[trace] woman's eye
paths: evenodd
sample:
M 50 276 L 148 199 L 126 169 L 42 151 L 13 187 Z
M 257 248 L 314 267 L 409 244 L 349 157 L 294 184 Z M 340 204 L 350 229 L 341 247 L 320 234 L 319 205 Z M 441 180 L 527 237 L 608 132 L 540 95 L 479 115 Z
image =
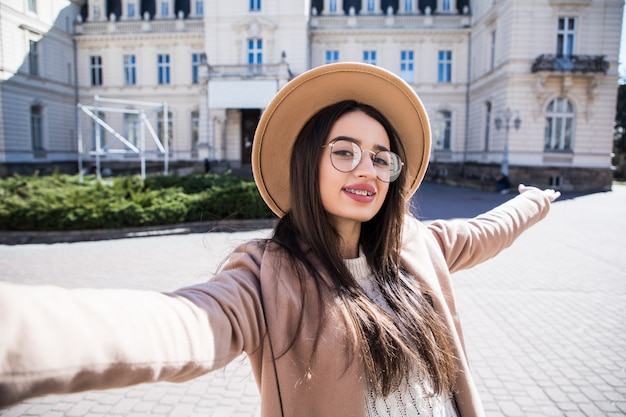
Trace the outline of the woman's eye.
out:
M 352 157 L 353 155 L 353 151 L 338 149 L 333 152 L 334 155 L 345 157 Z
M 389 163 L 386 159 L 379 157 L 374 157 L 373 160 L 374 164 L 382 166 L 386 166 L 385 167 L 389 165 Z

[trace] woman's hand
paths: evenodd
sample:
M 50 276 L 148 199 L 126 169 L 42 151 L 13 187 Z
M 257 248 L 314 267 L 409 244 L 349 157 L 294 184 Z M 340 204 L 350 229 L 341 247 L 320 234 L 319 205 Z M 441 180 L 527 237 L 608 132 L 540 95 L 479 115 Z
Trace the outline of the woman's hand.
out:
M 561 196 L 561 194 L 559 191 L 552 189 L 547 189 L 541 190 L 535 187 L 529 187 L 521 183 L 518 187 L 519 193 L 521 194 L 531 189 L 535 189 L 540 191 L 548 198 L 550 202 L 553 202 Z

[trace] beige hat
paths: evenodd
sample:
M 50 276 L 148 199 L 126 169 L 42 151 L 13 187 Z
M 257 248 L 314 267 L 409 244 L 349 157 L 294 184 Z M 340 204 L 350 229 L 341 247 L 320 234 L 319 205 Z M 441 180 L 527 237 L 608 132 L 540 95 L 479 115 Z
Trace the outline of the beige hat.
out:
M 431 140 L 430 126 L 424 106 L 412 88 L 398 76 L 377 66 L 359 63 L 335 63 L 314 68 L 296 77 L 282 88 L 271 101 L 263 113 L 256 130 L 252 150 L 252 166 L 255 182 L 264 201 L 277 216 L 282 217 L 290 208 L 289 166 L 293 145 L 299 133 L 309 119 L 320 110 L 332 104 L 346 100 L 354 100 L 374 107 L 386 117 L 398 132 L 406 153 L 407 184 L 406 195 L 407 200 L 417 190 L 426 172 L 430 154 Z

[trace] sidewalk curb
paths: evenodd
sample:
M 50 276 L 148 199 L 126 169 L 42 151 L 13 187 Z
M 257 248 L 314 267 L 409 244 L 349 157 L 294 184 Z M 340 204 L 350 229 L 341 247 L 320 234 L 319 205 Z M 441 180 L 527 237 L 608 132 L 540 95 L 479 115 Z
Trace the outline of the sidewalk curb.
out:
M 79 230 L 73 231 L 0 231 L 0 244 L 7 245 L 40 244 L 65 243 L 118 239 L 198 233 L 221 232 L 237 232 L 267 228 L 274 228 L 277 219 L 253 219 L 251 220 L 227 220 L 183 223 L 171 225 L 114 229 Z

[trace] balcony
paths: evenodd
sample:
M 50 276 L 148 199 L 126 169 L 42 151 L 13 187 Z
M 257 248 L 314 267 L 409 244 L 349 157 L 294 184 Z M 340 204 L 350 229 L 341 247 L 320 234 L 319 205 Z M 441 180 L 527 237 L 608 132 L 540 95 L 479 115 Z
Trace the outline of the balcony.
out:
M 423 15 L 424 14 L 372 15 L 365 14 L 361 15 L 353 15 L 338 14 L 332 15 L 311 16 L 310 25 L 313 29 L 329 29 L 333 30 L 346 28 L 373 29 L 384 27 L 397 29 L 402 28 L 437 28 L 456 29 L 469 27 L 471 18 L 469 15 L 453 14 Z
M 266 78 L 273 79 L 283 77 L 288 77 L 288 68 L 286 64 L 282 63 L 280 64 L 255 64 L 233 65 L 212 65 L 208 67 L 208 78 L 215 79 L 239 79 L 262 78 Z
M 581 73 L 602 73 L 606 74 L 610 65 L 606 60 L 604 55 L 577 55 L 561 56 L 549 54 L 542 54 L 536 58 L 531 68 L 532 73 L 543 71 L 558 72 Z
M 171 32 L 191 32 L 204 33 L 204 21 L 200 19 L 165 19 L 163 20 L 131 20 L 109 21 L 102 21 L 79 23 L 76 24 L 76 34 L 81 35 L 133 33 L 147 33 L 158 32 L 162 33 Z

